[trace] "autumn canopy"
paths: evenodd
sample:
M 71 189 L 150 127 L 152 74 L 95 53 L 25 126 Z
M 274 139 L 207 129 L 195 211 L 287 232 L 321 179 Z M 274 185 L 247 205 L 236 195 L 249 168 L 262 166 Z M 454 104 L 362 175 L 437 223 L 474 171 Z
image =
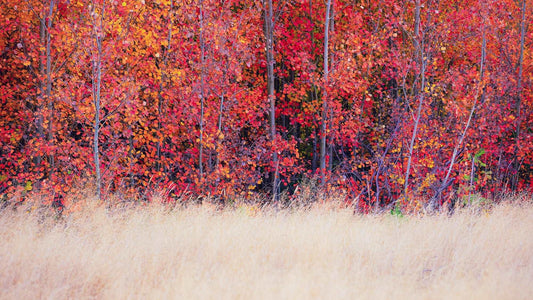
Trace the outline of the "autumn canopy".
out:
M 298 195 L 304 182 L 315 182 L 322 191 L 342 194 L 346 201 L 362 208 L 384 207 L 394 204 L 435 207 L 473 193 L 489 198 L 503 191 L 533 188 L 533 27 L 533 0 L 387 0 L 375 1 L 331 0 L 38 0 L 4 0 L 0 5 L 0 193 L 3 201 L 33 193 L 45 195 L 69 195 L 82 186 L 91 187 L 102 200 L 112 194 L 149 196 L 151 191 L 162 190 L 170 202 L 185 195 L 229 201 L 237 197 L 261 197 L 273 201 Z

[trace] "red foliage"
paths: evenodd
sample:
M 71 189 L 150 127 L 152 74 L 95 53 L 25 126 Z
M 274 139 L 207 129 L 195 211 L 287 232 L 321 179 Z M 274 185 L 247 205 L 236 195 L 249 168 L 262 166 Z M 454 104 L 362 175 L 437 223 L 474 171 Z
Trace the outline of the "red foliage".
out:
M 533 1 L 508 1 L 333 1 L 329 48 L 331 55 L 329 80 L 323 81 L 324 17 L 326 10 L 324 1 L 274 1 L 274 35 L 276 140 L 269 138 L 268 110 L 263 3 L 250 0 L 214 1 L 93 1 L 77 0 L 9 1 L 0 7 L 0 194 L 9 199 L 18 191 L 68 194 L 74 185 L 93 182 L 96 170 L 100 170 L 102 194 L 114 192 L 145 194 L 154 190 L 163 190 L 165 200 L 185 195 L 214 196 L 224 200 L 272 192 L 272 175 L 279 172 L 281 189 L 291 193 L 303 178 L 317 176 L 320 163 L 320 136 L 326 134 L 327 183 L 323 190 L 343 189 L 347 200 L 366 210 L 393 205 L 416 206 L 414 199 L 434 199 L 439 202 L 478 192 L 488 197 L 509 189 L 531 189 L 533 185 L 533 62 L 531 54 Z M 321 113 L 324 93 L 328 93 L 327 117 Z M 99 117 L 96 148 L 94 141 L 95 121 Z M 99 156 L 100 165 L 94 165 L 95 150 Z M 321 132 L 322 121 L 327 123 L 327 132 Z M 274 164 L 272 153 L 279 154 Z M 96 78 L 101 67 L 101 80 Z

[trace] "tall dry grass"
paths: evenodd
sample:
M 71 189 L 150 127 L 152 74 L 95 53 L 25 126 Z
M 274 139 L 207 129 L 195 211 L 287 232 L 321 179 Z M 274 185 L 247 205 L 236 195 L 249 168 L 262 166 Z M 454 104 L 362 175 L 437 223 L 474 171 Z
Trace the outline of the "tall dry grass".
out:
M 293 211 L 257 211 L 252 206 L 220 211 L 205 206 L 169 211 L 157 206 L 119 210 L 111 210 L 97 206 L 89 207 L 58 220 L 35 212 L 28 213 L 20 207 L 16 212 L 9 208 L 0 212 L 0 299 L 78 299 L 86 298 L 121 299 L 380 299 L 530 299 L 533 295 L 533 206 L 503 204 L 488 212 L 461 211 L 450 217 L 446 215 L 397 217 L 389 215 L 354 215 L 351 210 L 316 208 Z

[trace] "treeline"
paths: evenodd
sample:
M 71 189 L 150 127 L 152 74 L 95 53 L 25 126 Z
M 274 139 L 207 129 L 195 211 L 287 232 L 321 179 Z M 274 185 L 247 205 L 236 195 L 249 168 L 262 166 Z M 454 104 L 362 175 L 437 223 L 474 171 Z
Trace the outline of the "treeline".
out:
M 392 204 L 436 207 L 466 195 L 479 194 L 490 198 L 503 191 L 532 188 L 533 112 L 532 1 L 390 0 L 375 1 L 319 0 L 118 0 L 33 0 L 23 1 L 5 0 L 0 5 L 0 193 L 5 200 L 21 193 L 37 192 L 50 195 L 67 195 L 83 182 L 94 186 L 100 199 L 110 194 L 145 195 L 153 189 L 163 189 L 169 200 L 185 195 L 210 196 L 225 201 L 240 197 L 261 197 L 277 201 L 281 192 L 297 196 L 301 182 L 312 179 L 326 191 L 343 191 L 347 202 L 357 201 L 361 208 L 384 207 Z

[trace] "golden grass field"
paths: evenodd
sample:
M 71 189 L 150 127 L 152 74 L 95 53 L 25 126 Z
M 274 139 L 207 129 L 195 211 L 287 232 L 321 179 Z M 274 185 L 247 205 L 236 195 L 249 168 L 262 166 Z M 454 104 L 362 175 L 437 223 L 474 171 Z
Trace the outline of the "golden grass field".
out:
M 533 204 L 506 204 L 497 205 L 490 212 L 462 210 L 450 217 L 445 214 L 428 216 L 354 215 L 352 210 L 321 206 L 297 210 L 257 210 L 249 205 L 220 211 L 208 205 L 185 208 L 169 211 L 155 204 L 149 207 L 110 210 L 96 205 L 86 207 L 59 220 L 20 208 L 15 211 L 9 207 L 0 212 L 0 299 L 303 299 L 533 299 Z

